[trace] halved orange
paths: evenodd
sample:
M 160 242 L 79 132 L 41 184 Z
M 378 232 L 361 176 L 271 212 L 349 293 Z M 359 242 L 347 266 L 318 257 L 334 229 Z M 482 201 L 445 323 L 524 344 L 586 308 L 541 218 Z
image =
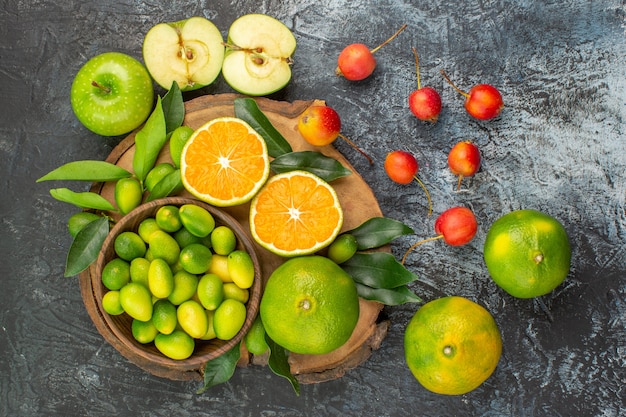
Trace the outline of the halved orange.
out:
M 343 224 L 343 212 L 336 193 L 332 186 L 317 176 L 306 171 L 296 170 L 289 172 L 278 174 L 270 178 L 252 201 L 250 211 L 250 227 L 253 238 L 263 247 L 276 254 L 287 257 L 311 254 L 330 244 L 338 234 Z
M 267 146 L 263 138 L 243 120 L 232 117 L 221 117 L 212 120 L 195 130 L 183 148 L 181 156 L 181 176 L 184 187 L 197 198 L 212 205 L 224 207 L 237 205 L 250 201 L 268 179 L 270 168 Z

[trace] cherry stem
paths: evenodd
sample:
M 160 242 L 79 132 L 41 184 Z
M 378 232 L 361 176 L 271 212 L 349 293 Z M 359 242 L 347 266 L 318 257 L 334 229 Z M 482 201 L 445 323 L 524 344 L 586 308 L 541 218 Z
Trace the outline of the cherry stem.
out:
M 439 71 L 441 72 L 441 73 L 448 83 L 460 94 L 467 98 L 468 96 L 469 98 L 469 94 L 461 90 L 452 82 L 443 69 Z
M 463 180 L 463 176 L 462 174 L 458 176 L 457 191 L 459 191 L 461 186 L 462 178 Z
M 418 183 L 424 191 L 426 195 L 428 203 L 429 208 L 428 215 L 430 216 L 432 213 L 432 203 L 431 199 L 430 194 L 427 189 L 423 182 L 416 176 L 414 176 L 414 178 Z
M 412 50 L 415 57 L 415 61 L 417 80 L 417 85 L 418 91 L 421 87 L 420 79 L 419 60 L 417 51 L 415 47 L 412 47 Z
M 360 153 L 365 157 L 367 158 L 371 166 L 373 163 L 373 159 L 353 142 L 345 136 L 344 135 L 340 133 L 339 136 L 340 137 L 344 140 L 356 150 Z
M 443 238 L 443 235 L 436 235 L 438 236 L 431 237 L 417 242 L 412 245 L 405 253 L 402 258 L 401 263 L 403 265 L 404 265 L 407 257 L 413 250 L 422 244 L 428 242 L 436 240 Z
M 407 26 L 407 24 L 404 24 L 393 35 L 381 44 L 370 51 L 373 55 L 376 52 L 385 45 L 391 41 L 401 33 Z
M 100 89 L 106 93 L 111 93 L 111 91 L 112 91 L 110 87 L 107 87 L 100 84 L 96 81 L 92 81 L 91 85 Z

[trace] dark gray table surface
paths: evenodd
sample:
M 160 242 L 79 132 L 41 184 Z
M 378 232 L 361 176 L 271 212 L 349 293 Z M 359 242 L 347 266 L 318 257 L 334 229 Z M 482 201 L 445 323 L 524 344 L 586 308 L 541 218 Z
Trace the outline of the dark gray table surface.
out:
M 0 416 L 389 416 L 617 416 L 626 414 L 626 152 L 624 119 L 626 115 L 626 7 L 623 0 L 356 1 L 121 1 L 7 1 L 0 10 L 0 154 L 2 236 L 0 243 Z M 66 162 L 82 159 L 104 159 L 122 138 L 103 138 L 86 131 L 72 114 L 68 92 L 75 73 L 88 58 L 106 51 L 121 51 L 140 58 L 143 35 L 156 23 L 201 15 L 213 20 L 224 34 L 235 17 L 250 12 L 268 13 L 287 23 L 298 39 L 292 82 L 273 99 L 286 100 L 321 98 L 341 113 L 344 132 L 377 160 L 374 166 L 342 142 L 336 144 L 371 186 L 385 215 L 411 225 L 417 234 L 394 242 L 393 253 L 399 256 L 413 240 L 432 235 L 435 216 L 427 217 L 425 195 L 417 185 L 400 186 L 387 179 L 382 163 L 387 152 L 400 148 L 414 153 L 420 164 L 419 175 L 432 193 L 435 215 L 456 204 L 473 208 L 481 225 L 475 239 L 463 248 L 453 248 L 436 241 L 423 246 L 409 258 L 407 266 L 423 280 L 412 288 L 428 301 L 442 294 L 457 294 L 474 300 L 491 310 L 503 333 L 503 354 L 495 373 L 480 387 L 467 395 L 451 397 L 429 393 L 418 384 L 405 365 L 402 341 L 405 326 L 419 304 L 384 308 L 392 324 L 381 346 L 365 363 L 335 381 L 303 386 L 300 398 L 295 396 L 287 382 L 260 366 L 238 369 L 231 381 L 196 396 L 200 383 L 171 381 L 149 375 L 125 359 L 98 334 L 83 306 L 76 278 L 63 278 L 64 261 L 71 241 L 65 225 L 74 208 L 49 197 L 50 183 L 34 183 L 41 175 Z M 573 258 L 570 276 L 552 293 L 537 300 L 512 299 L 492 283 L 482 260 L 482 246 L 489 225 L 503 213 L 522 208 L 534 208 L 551 214 L 564 224 L 572 242 Z M 333 75 L 337 56 L 343 46 L 357 41 L 376 46 L 405 22 L 409 28 L 377 54 L 378 67 L 370 79 L 354 84 Z M 501 89 L 507 107 L 496 121 L 480 122 L 467 117 L 460 98 L 439 75 L 441 67 L 463 88 L 486 81 Z M 407 109 L 407 96 L 416 85 L 412 45 L 419 50 L 423 82 L 440 90 L 445 104 L 439 122 L 433 126 L 418 122 Z M 458 191 L 445 163 L 448 149 L 461 138 L 475 140 L 484 155 L 481 171 Z M 233 91 L 222 80 L 185 98 Z

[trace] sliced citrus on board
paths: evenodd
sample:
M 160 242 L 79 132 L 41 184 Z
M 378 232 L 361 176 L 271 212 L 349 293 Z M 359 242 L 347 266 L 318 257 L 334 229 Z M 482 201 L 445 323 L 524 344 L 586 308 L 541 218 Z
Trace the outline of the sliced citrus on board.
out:
M 184 187 L 197 198 L 212 205 L 223 207 L 238 205 L 250 201 L 266 181 L 270 172 L 269 158 L 265 141 L 255 130 L 242 120 L 234 117 L 221 117 L 209 121 L 195 131 L 184 146 L 181 156 L 181 176 Z
M 288 257 L 314 253 L 330 244 L 338 234 L 343 224 L 343 212 L 337 194 L 330 184 L 313 174 L 303 171 L 298 170 L 275 175 L 269 179 L 252 201 L 250 211 L 250 227 L 253 238 L 263 247 L 276 254 Z

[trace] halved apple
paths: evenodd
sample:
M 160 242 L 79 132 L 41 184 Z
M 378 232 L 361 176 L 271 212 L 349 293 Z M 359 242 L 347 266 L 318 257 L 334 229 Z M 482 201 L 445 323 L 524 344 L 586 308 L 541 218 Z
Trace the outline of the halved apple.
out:
M 185 20 L 169 23 L 161 23 L 154 26 L 145 35 L 143 43 L 143 56 L 145 64 L 153 79 L 162 87 L 169 90 L 175 80 L 182 91 L 194 90 L 211 84 L 219 75 L 224 57 L 224 47 L 222 34 L 212 22 L 203 17 L 196 16 Z
M 270 16 L 262 14 L 249 14 L 240 17 L 232 23 L 229 29 L 225 55 L 222 70 L 222 74 L 227 83 L 234 89 L 243 94 L 254 96 L 260 96 L 270 94 L 283 88 L 291 80 L 291 73 L 292 55 L 296 48 L 296 40 L 290 29 L 278 20 Z

